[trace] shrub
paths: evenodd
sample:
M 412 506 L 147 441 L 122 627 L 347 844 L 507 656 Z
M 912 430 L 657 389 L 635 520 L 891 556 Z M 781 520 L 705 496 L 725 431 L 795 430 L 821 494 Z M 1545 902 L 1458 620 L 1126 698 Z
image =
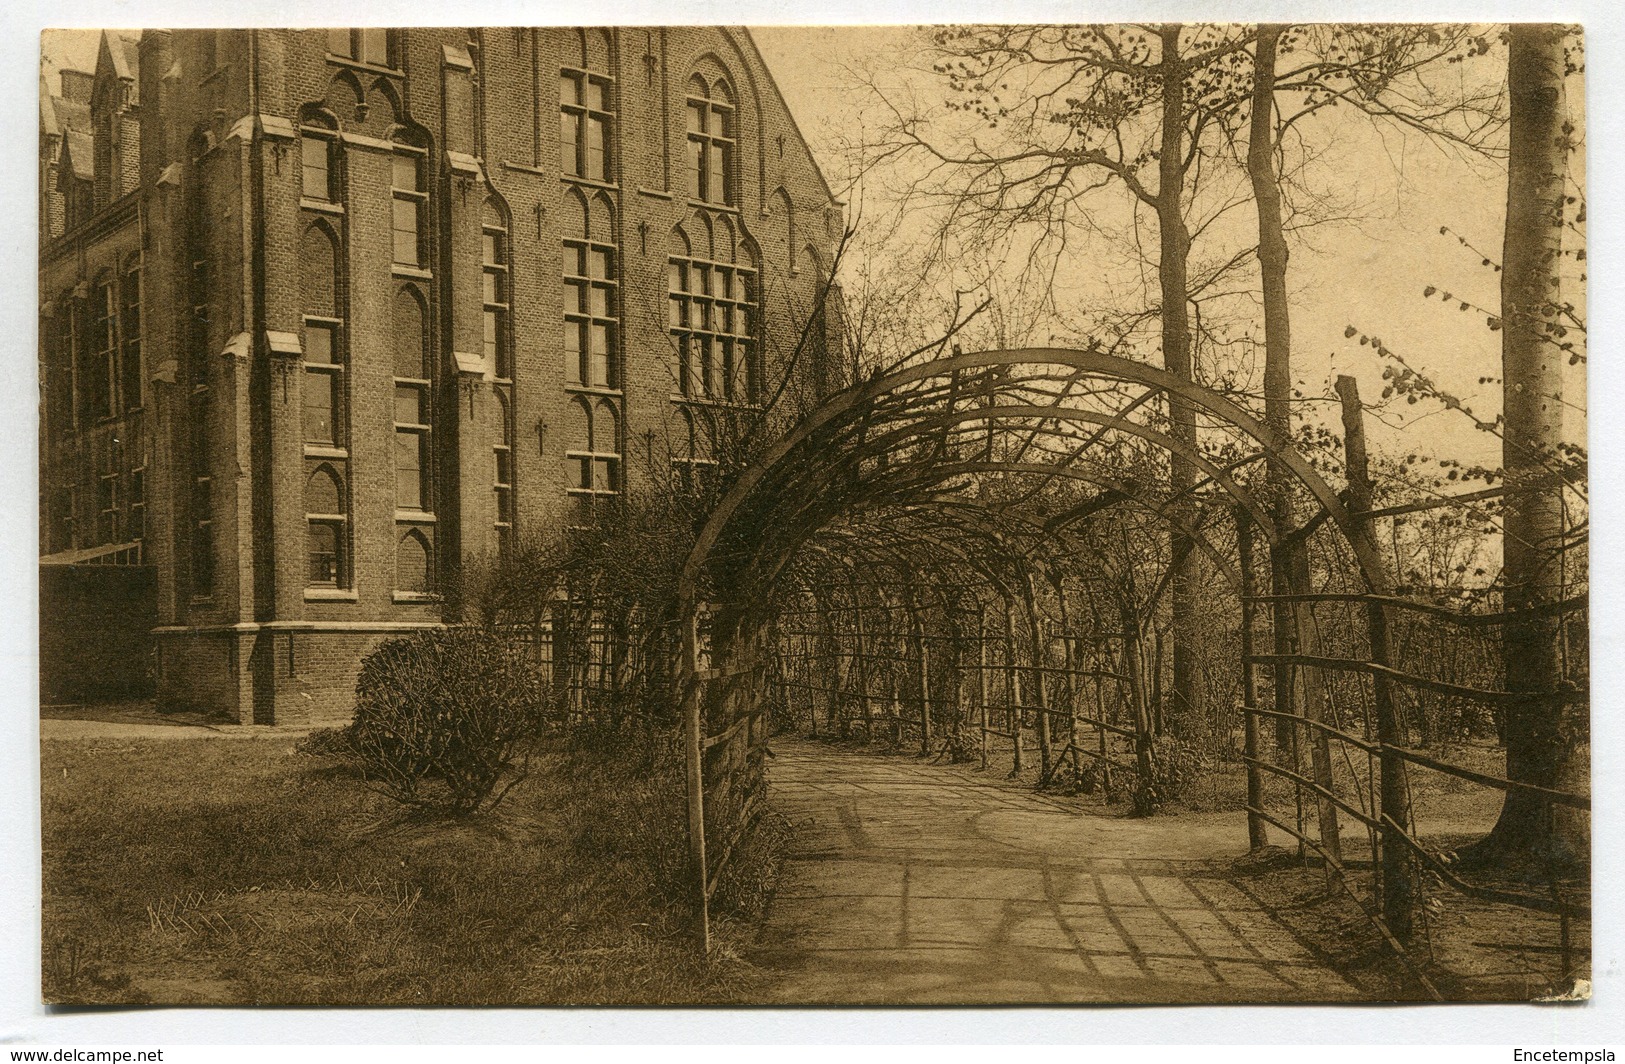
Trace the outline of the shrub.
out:
M 431 629 L 381 645 L 364 659 L 357 682 L 355 718 L 335 744 L 371 785 L 404 805 L 459 816 L 496 805 L 513 785 L 522 779 L 540 719 L 543 692 L 537 678 L 509 655 L 501 642 L 482 628 Z
M 1140 774 L 1136 775 L 1132 799 L 1135 815 L 1153 815 L 1164 803 L 1181 799 L 1203 766 L 1203 756 L 1197 747 L 1176 737 L 1166 736 L 1157 744 L 1151 780 Z

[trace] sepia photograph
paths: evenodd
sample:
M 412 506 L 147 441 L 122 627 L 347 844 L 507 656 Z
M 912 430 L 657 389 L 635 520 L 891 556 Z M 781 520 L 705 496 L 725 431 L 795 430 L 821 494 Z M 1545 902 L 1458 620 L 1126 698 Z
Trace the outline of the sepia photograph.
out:
M 39 38 L 37 319 L 39 995 L 48 1006 L 1094 1006 L 1586 1002 L 1592 997 L 1592 908 L 1585 35 L 1577 24 L 1227 23 L 48 29 Z

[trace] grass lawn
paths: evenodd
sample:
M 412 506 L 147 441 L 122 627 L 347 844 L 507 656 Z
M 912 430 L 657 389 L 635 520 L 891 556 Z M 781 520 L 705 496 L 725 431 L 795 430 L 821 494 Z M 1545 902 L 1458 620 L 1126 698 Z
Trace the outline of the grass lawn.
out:
M 721 1003 L 749 999 L 756 974 L 732 948 L 748 935 L 775 866 L 779 835 L 770 822 L 746 848 L 720 891 L 713 924 L 720 943 L 708 964 L 692 948 L 682 882 L 686 848 L 681 781 L 674 756 L 605 758 L 556 750 L 534 758 L 530 774 L 495 811 L 459 822 L 408 817 L 335 764 L 297 751 L 292 739 L 222 739 L 47 740 L 42 744 L 44 889 L 43 998 L 53 1003 L 456 1005 Z

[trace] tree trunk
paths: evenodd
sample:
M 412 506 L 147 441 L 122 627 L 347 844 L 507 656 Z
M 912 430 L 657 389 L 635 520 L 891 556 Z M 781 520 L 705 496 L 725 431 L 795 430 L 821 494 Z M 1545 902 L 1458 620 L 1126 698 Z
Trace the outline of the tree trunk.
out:
M 1506 723 L 1507 778 L 1554 789 L 1587 789 L 1588 758 L 1583 721 L 1574 721 L 1564 700 L 1557 615 L 1526 612 L 1562 599 L 1563 505 L 1561 480 L 1553 470 L 1562 433 L 1562 352 L 1544 336 L 1545 313 L 1559 297 L 1567 134 L 1564 95 L 1564 28 L 1555 25 L 1515 24 L 1511 27 L 1508 68 L 1511 115 L 1507 206 L 1502 283 L 1505 509 L 1503 542 L 1506 609 L 1515 615 L 1504 628 L 1503 659 L 1508 690 L 1526 697 L 1508 707 Z M 1532 867 L 1548 863 L 1583 864 L 1589 860 L 1589 831 L 1584 817 L 1517 793 L 1508 793 L 1495 829 L 1468 855 L 1473 859 Z
M 1284 444 L 1291 439 L 1291 332 L 1286 280 L 1289 253 L 1283 230 L 1281 194 L 1276 166 L 1275 99 L 1277 45 L 1284 26 L 1263 24 L 1257 30 L 1247 164 L 1257 215 L 1259 261 L 1264 312 L 1265 357 L 1264 376 L 1265 422 L 1277 440 Z M 1279 544 L 1296 529 L 1293 478 L 1284 464 L 1272 455 L 1267 465 L 1268 506 Z M 1276 655 L 1297 653 L 1294 610 L 1290 603 L 1279 598 L 1271 605 Z M 1292 668 L 1276 667 L 1274 673 L 1274 709 L 1295 714 L 1297 700 Z M 1292 580 L 1297 568 L 1284 558 L 1281 564 L 1272 565 L 1272 592 L 1278 596 L 1309 591 Z M 1284 747 L 1287 725 L 1278 721 L 1276 731 Z
M 1168 24 L 1161 27 L 1161 132 L 1159 150 L 1159 185 L 1156 201 L 1160 239 L 1161 333 L 1165 369 L 1181 378 L 1194 379 L 1189 315 L 1187 262 L 1192 242 L 1183 215 L 1185 131 L 1184 65 L 1180 51 L 1181 25 Z M 1169 714 L 1179 731 L 1202 719 L 1198 658 L 1203 630 L 1201 579 L 1190 536 L 1175 530 L 1170 536 L 1172 611 L 1173 615 L 1172 686 Z M 1167 397 L 1173 439 L 1194 449 L 1197 441 L 1195 409 L 1181 399 Z M 1170 492 L 1177 497 L 1195 484 L 1195 468 L 1180 455 L 1170 455 Z M 1185 500 L 1172 511 L 1175 529 L 1194 527 L 1189 500 Z

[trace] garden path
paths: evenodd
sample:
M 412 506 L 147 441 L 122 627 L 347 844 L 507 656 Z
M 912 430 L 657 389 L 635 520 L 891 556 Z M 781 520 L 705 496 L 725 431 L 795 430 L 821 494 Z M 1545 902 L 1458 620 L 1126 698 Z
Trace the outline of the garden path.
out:
M 1235 814 L 1197 814 L 1175 818 L 1128 819 L 1089 811 L 959 767 L 843 751 L 783 736 L 774 741 L 769 783 L 775 804 L 798 828 L 753 961 L 768 971 L 771 999 L 783 1003 L 954 1004 L 1037 1003 L 1139 1003 L 1358 1000 L 1361 991 L 1321 961 L 1228 867 L 1246 848 L 1245 822 Z

